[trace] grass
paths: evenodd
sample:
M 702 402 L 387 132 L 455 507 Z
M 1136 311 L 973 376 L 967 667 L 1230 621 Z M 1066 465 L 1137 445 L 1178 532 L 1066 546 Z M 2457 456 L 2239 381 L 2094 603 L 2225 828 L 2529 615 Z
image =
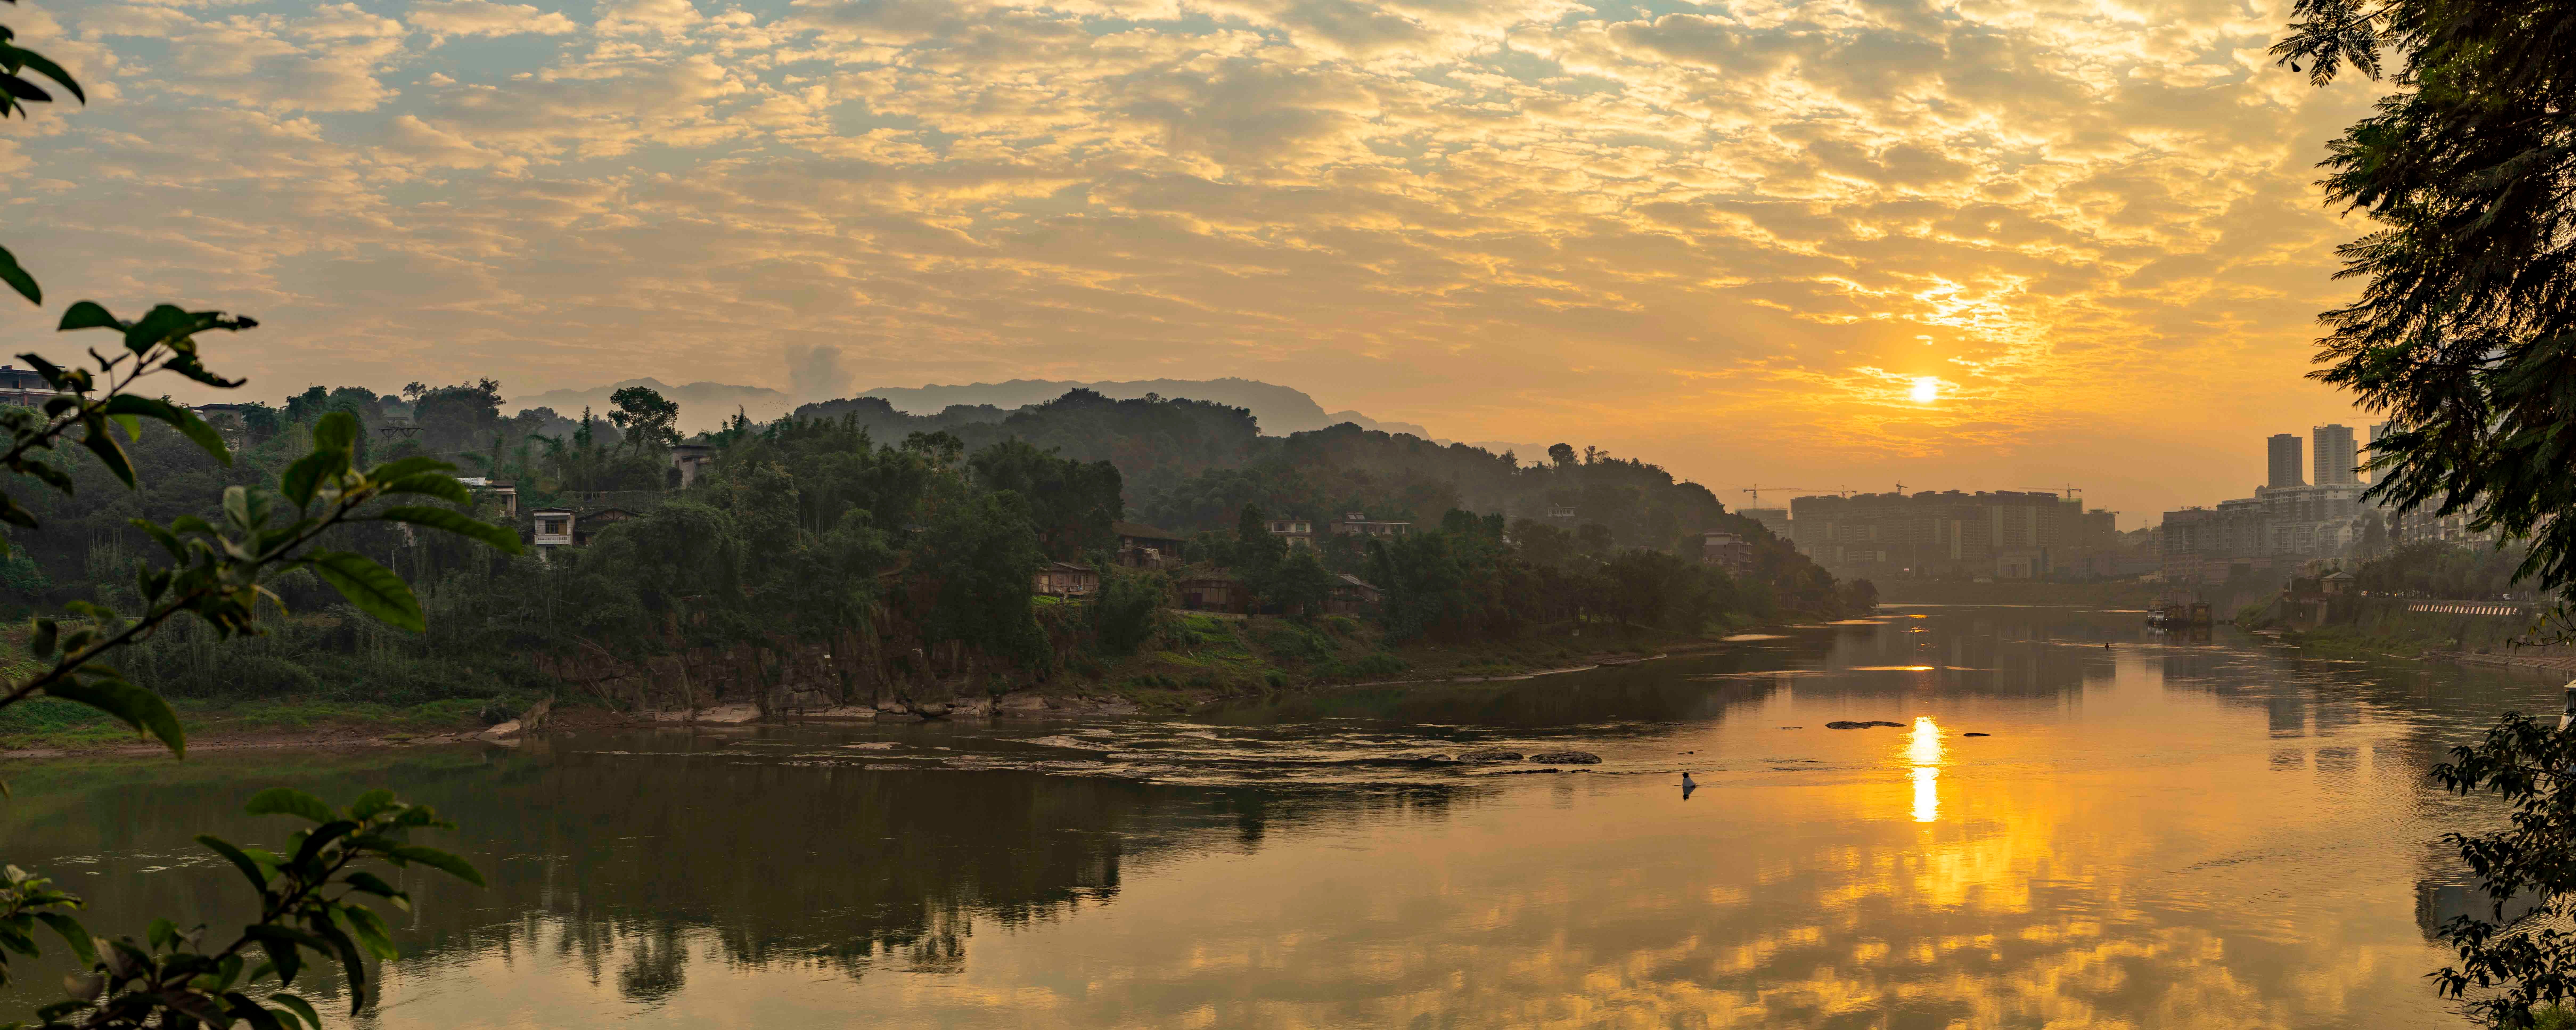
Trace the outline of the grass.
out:
M 178 699 L 172 703 L 193 739 L 280 732 L 343 729 L 384 736 L 445 733 L 480 727 L 479 714 L 488 702 L 478 699 L 452 699 L 405 707 L 358 702 L 302 700 L 215 702 Z M 136 743 L 136 732 L 94 709 L 57 699 L 37 698 L 0 710 L 0 749 L 62 748 L 69 749 L 108 747 Z

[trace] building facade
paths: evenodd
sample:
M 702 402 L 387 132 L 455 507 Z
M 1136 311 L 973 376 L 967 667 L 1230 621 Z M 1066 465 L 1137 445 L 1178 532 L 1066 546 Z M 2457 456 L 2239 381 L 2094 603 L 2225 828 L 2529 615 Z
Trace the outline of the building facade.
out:
M 2267 485 L 2274 489 L 2307 485 L 2302 477 L 2301 442 L 2297 436 L 2285 433 L 2272 436 L 2267 441 L 2268 470 Z
M 2358 482 L 2357 471 L 2358 457 L 2353 429 L 2339 424 L 2312 427 L 2313 459 L 2313 483 L 2319 486 L 2352 485 Z
M 2360 462 L 2352 429 L 2336 423 L 2312 428 L 2314 485 L 2298 482 L 2300 442 L 2296 436 L 2278 433 L 2267 440 L 2268 485 L 2256 488 L 2252 497 L 2225 500 L 2216 505 L 2165 512 L 2155 534 L 2155 552 L 2162 577 L 2175 582 L 2215 582 L 2249 571 L 2293 566 L 2310 560 L 2340 556 L 2360 539 L 2368 519 L 2379 514 L 2360 497 L 2367 488 L 2355 469 Z M 2373 426 L 2372 439 L 2384 433 L 2384 426 Z
M 1794 498 L 1789 521 L 1796 547 L 1836 576 L 1872 578 L 2037 578 L 2088 565 L 2083 556 L 2119 545 L 2113 512 L 2085 510 L 2080 500 L 2045 492 L 1925 492 Z

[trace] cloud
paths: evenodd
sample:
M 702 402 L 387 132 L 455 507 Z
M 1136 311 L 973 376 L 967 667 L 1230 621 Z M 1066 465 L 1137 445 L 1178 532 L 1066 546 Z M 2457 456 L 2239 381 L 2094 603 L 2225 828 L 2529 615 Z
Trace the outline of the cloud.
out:
M 102 3 L 31 24 L 28 39 L 74 54 L 105 97 L 14 141 L 24 176 L 72 185 L 24 211 L 69 268 L 138 295 L 207 295 L 265 317 L 253 363 L 294 376 L 390 374 L 394 381 L 500 373 L 529 388 L 594 385 L 601 368 L 688 382 L 712 362 L 770 369 L 792 388 L 975 379 L 1246 375 L 1286 380 L 1336 405 L 1414 413 L 1449 437 L 1580 437 L 1711 477 L 1908 466 L 1967 471 L 2049 448 L 2074 424 L 2209 451 L 2249 405 L 2300 425 L 2349 417 L 2336 397 L 2302 383 L 2312 313 L 2337 302 L 2331 245 L 2357 232 L 2314 203 L 2318 144 L 2362 109 L 2364 89 L 2311 90 L 2262 62 L 2274 20 L 2203 0 L 2153 0 L 2129 7 L 1762 1 L 1649 12 L 1542 0 L 1050 0 L 612 0 L 565 12 L 485 0 L 416 0 L 397 19 L 346 3 Z M 1935 409 L 1889 408 L 1886 383 L 1929 374 L 1957 385 Z M 1729 424 L 1730 448 L 1700 446 L 1714 411 Z
M 413 5 L 405 20 L 414 28 L 445 37 L 497 37 L 521 34 L 564 35 L 577 31 L 576 25 L 561 12 L 543 12 L 531 5 L 494 3 L 489 0 L 423 0 Z

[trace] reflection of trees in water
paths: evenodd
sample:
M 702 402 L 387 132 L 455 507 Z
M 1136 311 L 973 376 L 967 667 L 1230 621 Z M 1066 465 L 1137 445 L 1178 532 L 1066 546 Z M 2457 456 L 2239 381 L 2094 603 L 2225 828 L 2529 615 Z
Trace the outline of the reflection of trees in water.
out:
M 642 932 L 629 935 L 628 959 L 617 975 L 619 994 L 628 1001 L 646 1005 L 658 1004 L 685 985 L 688 951 L 678 926 L 666 922 L 656 922 Z
M 609 967 L 624 998 L 650 1004 L 680 987 L 693 940 L 702 959 L 746 966 L 808 964 L 854 977 L 882 968 L 919 972 L 958 972 L 977 923 L 1019 928 L 1115 898 L 1127 858 L 1178 845 L 1227 840 L 1252 850 L 1270 830 L 1322 818 L 1361 815 L 1444 819 L 1450 790 L 1306 792 L 1175 787 L 1011 772 L 870 771 L 729 760 L 721 756 L 587 754 L 538 744 L 512 759 L 511 773 L 432 800 L 489 844 L 478 860 L 492 874 L 488 893 L 430 888 L 408 941 L 429 953 L 486 954 L 545 947 L 579 955 L 594 974 Z

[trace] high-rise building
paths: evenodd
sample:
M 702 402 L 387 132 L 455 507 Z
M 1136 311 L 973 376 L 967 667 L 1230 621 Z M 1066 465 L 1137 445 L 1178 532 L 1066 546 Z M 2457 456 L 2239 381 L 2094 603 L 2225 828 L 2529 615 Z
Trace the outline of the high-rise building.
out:
M 2314 474 L 2314 485 L 2347 485 L 2359 482 L 2355 470 L 2358 463 L 2354 436 L 2352 428 L 2339 424 L 2312 427 Z
M 2276 434 L 2268 439 L 2268 459 L 2269 470 L 2268 485 L 2275 488 L 2305 486 L 2305 481 L 2302 475 L 2302 442 L 2295 434 Z

